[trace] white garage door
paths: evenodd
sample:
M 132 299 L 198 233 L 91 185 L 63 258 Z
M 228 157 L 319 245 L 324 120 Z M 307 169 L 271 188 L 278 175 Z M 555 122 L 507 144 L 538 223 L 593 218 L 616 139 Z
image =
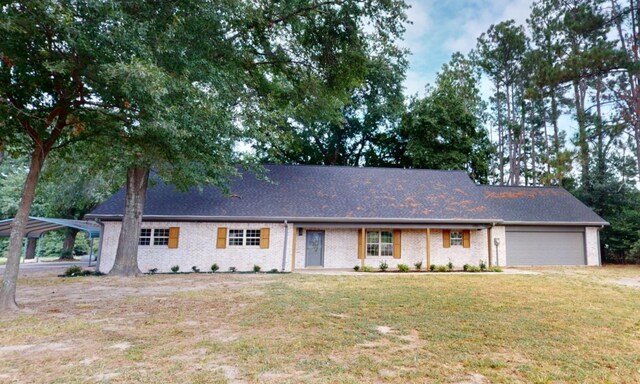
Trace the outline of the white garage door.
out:
M 584 230 L 563 230 L 546 231 L 542 230 L 528 231 L 524 229 L 517 229 L 513 230 L 507 230 L 506 239 L 507 265 L 586 265 L 585 256 Z

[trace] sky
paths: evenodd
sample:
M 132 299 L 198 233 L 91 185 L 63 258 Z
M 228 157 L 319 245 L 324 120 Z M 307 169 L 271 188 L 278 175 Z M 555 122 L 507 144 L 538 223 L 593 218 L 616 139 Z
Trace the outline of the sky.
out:
M 422 94 L 426 84 L 434 82 L 437 73 L 443 64 L 448 62 L 452 54 L 458 51 L 466 55 L 475 46 L 477 38 L 492 25 L 506 20 L 513 19 L 519 24 L 524 24 L 530 12 L 530 7 L 534 0 L 406 0 L 411 7 L 407 12 L 408 17 L 412 24 L 406 26 L 405 38 L 401 45 L 410 49 L 409 64 L 404 85 L 406 95 Z M 490 85 L 485 83 L 483 87 L 483 93 L 490 92 Z

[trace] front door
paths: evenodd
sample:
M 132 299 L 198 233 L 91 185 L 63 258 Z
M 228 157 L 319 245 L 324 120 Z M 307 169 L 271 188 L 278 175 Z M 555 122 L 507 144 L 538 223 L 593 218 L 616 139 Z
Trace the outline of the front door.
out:
M 306 231 L 306 254 L 305 267 L 323 267 L 324 251 L 324 243 L 325 231 Z

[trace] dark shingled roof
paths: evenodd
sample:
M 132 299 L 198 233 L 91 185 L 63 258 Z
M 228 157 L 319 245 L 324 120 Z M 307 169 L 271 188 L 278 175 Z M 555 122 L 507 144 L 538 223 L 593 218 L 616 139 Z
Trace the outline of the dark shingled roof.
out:
M 537 221 L 590 223 L 605 222 L 567 192 L 560 188 L 494 188 L 475 185 L 463 171 L 420 170 L 412 169 L 322 166 L 266 165 L 268 183 L 248 172 L 231 183 L 229 196 L 223 195 L 217 187 L 206 187 L 200 192 L 197 188 L 183 193 L 169 185 L 158 183 L 150 188 L 147 195 L 144 214 L 147 219 L 175 216 L 180 218 L 227 219 L 282 220 L 321 219 L 325 221 L 362 221 L 370 219 L 415 222 L 452 222 L 461 223 L 513 221 Z M 90 217 L 107 219 L 122 216 L 124 204 L 124 190 L 121 190 L 91 213 Z M 513 189 L 516 195 L 507 195 Z

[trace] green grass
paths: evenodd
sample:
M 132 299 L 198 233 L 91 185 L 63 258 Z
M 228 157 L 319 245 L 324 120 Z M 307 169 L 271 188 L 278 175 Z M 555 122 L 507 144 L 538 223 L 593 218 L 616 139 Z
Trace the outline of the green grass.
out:
M 21 281 L 31 313 L 0 318 L 3 346 L 31 344 L 69 343 L 74 349 L 55 353 L 40 349 L 38 353 L 18 352 L 0 355 L 0 372 L 12 372 L 22 380 L 37 382 L 73 382 L 107 373 L 114 374 L 110 382 L 232 382 L 237 379 L 252 382 L 368 383 L 455 382 L 469 380 L 470 374 L 482 375 L 492 382 L 586 382 L 640 382 L 640 289 L 613 285 L 611 281 L 619 278 L 640 277 L 640 268 L 567 268 L 541 269 L 542 275 L 409 275 L 401 276 L 241 275 L 209 275 L 151 276 L 128 280 L 109 278 L 80 278 L 68 283 L 36 277 Z M 110 347 L 123 341 L 131 345 L 124 351 Z M 92 356 L 96 361 L 83 366 L 80 356 Z

